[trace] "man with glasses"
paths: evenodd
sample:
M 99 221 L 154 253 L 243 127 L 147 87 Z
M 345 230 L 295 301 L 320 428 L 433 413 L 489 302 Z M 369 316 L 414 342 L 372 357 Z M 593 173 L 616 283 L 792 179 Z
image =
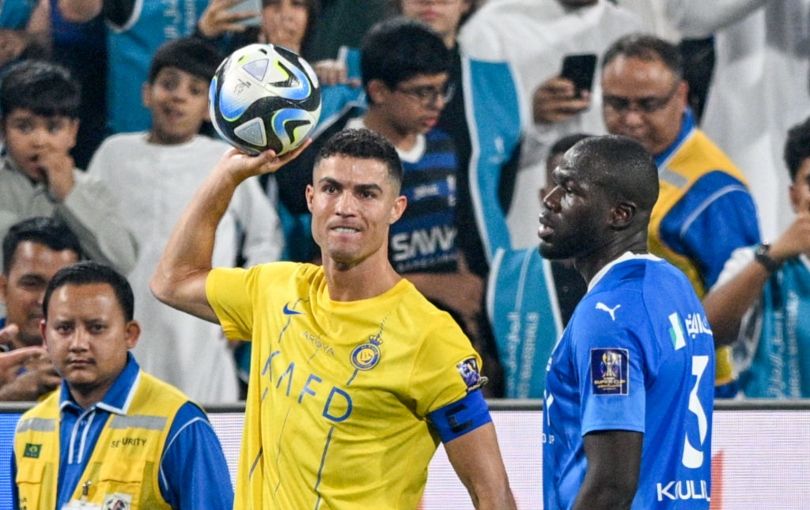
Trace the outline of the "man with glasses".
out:
M 650 250 L 680 268 L 689 278 L 700 297 L 716 282 L 725 262 L 735 249 L 760 243 L 760 236 L 756 209 L 742 174 L 726 155 L 697 127 L 692 113 L 687 106 L 688 87 L 682 76 L 680 53 L 674 45 L 653 36 L 640 34 L 632 34 L 616 40 L 603 56 L 602 87 L 603 116 L 609 133 L 625 135 L 639 142 L 654 158 L 659 170 L 660 194 L 650 219 L 649 240 Z M 731 396 L 734 392 L 730 350 L 722 346 L 717 353 L 717 376 L 718 396 Z
M 608 0 L 502 0 L 486 2 L 463 27 L 459 39 L 462 50 L 475 59 L 508 61 L 514 70 L 517 82 L 525 101 L 525 116 L 529 121 L 523 143 L 520 165 L 508 219 L 513 245 L 520 248 L 533 247 L 539 206 L 535 191 L 544 184 L 545 162 L 552 144 L 563 136 L 579 132 L 605 133 L 599 111 L 598 83 L 594 83 L 593 91 L 578 90 L 573 81 L 562 76 L 563 59 L 568 55 L 601 53 L 611 42 L 622 36 L 642 29 L 642 20 L 619 3 Z

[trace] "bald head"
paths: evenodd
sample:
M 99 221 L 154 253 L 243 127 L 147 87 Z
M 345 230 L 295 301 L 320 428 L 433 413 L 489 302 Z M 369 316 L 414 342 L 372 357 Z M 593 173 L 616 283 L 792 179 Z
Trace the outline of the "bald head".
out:
M 582 177 L 602 188 L 613 200 L 635 203 L 637 212 L 648 216 L 657 200 L 659 191 L 659 185 L 657 168 L 650 154 L 638 142 L 623 136 L 610 135 L 606 136 L 586 138 L 574 145 L 566 154 L 566 159 L 582 171 Z

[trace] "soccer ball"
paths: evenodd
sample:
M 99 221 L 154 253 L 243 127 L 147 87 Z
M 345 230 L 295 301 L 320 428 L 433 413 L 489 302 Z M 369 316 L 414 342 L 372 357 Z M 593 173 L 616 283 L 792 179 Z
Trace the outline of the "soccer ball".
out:
M 272 148 L 279 156 L 298 147 L 317 124 L 321 109 L 321 95 L 316 75 L 309 64 L 295 53 L 282 47 L 269 44 L 251 44 L 235 51 L 221 63 L 215 73 L 209 88 L 209 108 L 211 120 L 215 128 L 223 138 L 244 152 L 254 155 Z

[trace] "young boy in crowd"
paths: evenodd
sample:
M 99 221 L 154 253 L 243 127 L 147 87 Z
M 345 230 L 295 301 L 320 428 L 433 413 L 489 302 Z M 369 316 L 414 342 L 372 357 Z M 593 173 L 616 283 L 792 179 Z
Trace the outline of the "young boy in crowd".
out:
M 174 310 L 160 303 L 152 296 L 147 284 L 174 224 L 200 184 L 228 147 L 225 143 L 199 134 L 200 128 L 208 118 L 208 85 L 222 58 L 214 48 L 199 39 L 185 38 L 167 43 L 157 51 L 151 65 L 148 82 L 143 89 L 143 101 L 152 114 L 152 125 L 150 131 L 115 135 L 105 141 L 91 160 L 89 173 L 114 186 L 116 198 L 128 212 L 127 218 L 141 246 L 141 253 L 130 279 L 140 304 L 135 316 L 143 325 L 145 340 L 134 351 L 145 370 L 178 387 L 197 401 L 206 403 L 235 401 L 238 397 L 236 371 L 228 346 L 216 326 Z M 241 255 L 249 264 L 277 260 L 284 244 L 277 215 L 255 180 L 248 180 L 240 186 L 228 212 L 219 226 L 213 260 L 215 266 L 234 266 Z
M 421 22 L 404 18 L 396 18 L 376 24 L 365 39 L 361 53 L 362 80 L 367 104 L 360 101 L 349 103 L 336 113 L 330 108 L 335 97 L 344 91 L 339 87 L 328 87 L 323 90 L 325 117 L 311 147 L 290 165 L 296 168 L 276 174 L 281 200 L 294 213 L 306 213 L 303 190 L 309 179 L 313 159 L 319 148 L 331 135 L 345 128 L 367 128 L 384 136 L 396 149 L 405 169 L 402 192 L 408 198 L 408 207 L 400 220 L 392 226 L 389 247 L 390 259 L 395 269 L 415 284 L 429 299 L 458 311 L 472 331 L 481 300 L 483 283 L 476 275 L 470 273 L 457 241 L 456 204 L 458 200 L 458 161 L 453 140 L 445 131 L 434 128 L 454 88 L 449 79 L 451 56 L 439 35 Z
M 69 153 L 75 144 L 79 124 L 78 111 L 80 100 L 80 88 L 65 68 L 45 61 L 26 60 L 9 68 L 0 85 L 0 124 L 4 145 L 3 157 L 0 161 L 0 238 L 4 237 L 11 225 L 35 216 L 48 216 L 62 220 L 79 238 L 82 249 L 88 257 L 110 264 L 126 275 L 134 267 L 137 251 L 136 241 L 125 225 L 117 204 L 107 186 L 77 169 Z

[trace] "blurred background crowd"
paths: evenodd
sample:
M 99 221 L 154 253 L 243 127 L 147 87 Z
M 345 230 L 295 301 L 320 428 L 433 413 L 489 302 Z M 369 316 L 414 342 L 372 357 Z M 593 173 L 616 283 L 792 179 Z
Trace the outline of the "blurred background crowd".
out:
M 389 252 L 396 269 L 457 320 L 483 355 L 490 397 L 541 398 L 548 355 L 587 287 L 569 263 L 544 261 L 537 251 L 537 218 L 544 195 L 558 185 L 549 175 L 565 151 L 584 137 L 613 132 L 639 141 L 658 164 L 661 190 L 650 226 L 650 249 L 685 272 L 704 301 L 708 321 L 691 327 L 713 329 L 717 346 L 717 396 L 741 398 L 810 398 L 810 238 L 810 35 L 810 0 L 342 0 L 6 0 L 0 3 L 0 110 L 3 146 L 0 174 L 0 235 L 3 239 L 0 344 L 6 351 L 40 346 L 41 299 L 48 279 L 60 268 L 83 257 L 102 261 L 127 274 L 137 296 L 135 314 L 144 331 L 134 351 L 143 368 L 203 403 L 228 403 L 244 397 L 250 344 L 226 342 L 218 327 L 168 308 L 151 296 L 147 283 L 173 226 L 197 187 L 228 146 L 217 137 L 208 119 L 208 84 L 222 58 L 252 41 L 288 47 L 310 61 L 322 84 L 323 112 L 310 149 L 273 177 L 244 182 L 217 233 L 214 265 L 238 266 L 278 260 L 317 261 L 303 193 L 317 146 L 334 130 L 364 126 L 390 139 L 403 161 L 409 209 L 392 231 Z M 51 363 L 38 351 L 0 373 L 1 400 L 34 400 L 60 383 Z

